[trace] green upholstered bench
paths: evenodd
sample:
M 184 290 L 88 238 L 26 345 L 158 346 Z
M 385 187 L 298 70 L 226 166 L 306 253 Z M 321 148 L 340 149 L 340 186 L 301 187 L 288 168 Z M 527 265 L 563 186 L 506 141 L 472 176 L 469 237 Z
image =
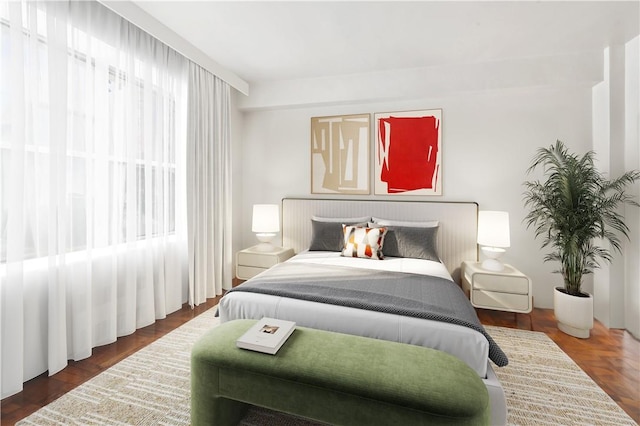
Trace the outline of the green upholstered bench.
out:
M 444 352 L 422 347 L 306 328 L 298 327 L 276 355 L 272 355 L 236 348 L 235 340 L 254 324 L 256 320 L 235 320 L 223 324 L 209 331 L 194 344 L 191 356 L 191 425 L 236 425 L 245 414 L 249 404 L 338 425 L 419 425 L 424 424 L 469 425 L 488 424 L 490 417 L 490 403 L 487 389 L 478 375 L 462 361 Z

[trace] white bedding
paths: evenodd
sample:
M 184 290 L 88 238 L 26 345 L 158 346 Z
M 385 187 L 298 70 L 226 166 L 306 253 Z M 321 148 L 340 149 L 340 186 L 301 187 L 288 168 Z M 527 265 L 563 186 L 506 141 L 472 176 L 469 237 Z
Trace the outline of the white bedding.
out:
M 429 347 L 447 352 L 463 360 L 483 378 L 487 376 L 489 343 L 481 333 L 466 327 L 430 320 L 307 301 L 276 296 L 244 292 L 232 292 L 222 298 L 219 307 L 221 322 L 242 318 L 259 319 L 265 316 L 295 321 L 300 326 L 358 335 Z M 438 262 L 409 258 L 385 258 L 385 260 L 376 260 L 342 257 L 339 252 L 313 252 L 305 251 L 286 261 L 358 267 L 438 276 L 451 280 L 451 285 L 457 285 L 451 278 L 445 266 Z
M 453 281 L 447 269 L 442 263 L 427 260 L 411 258 L 401 258 L 387 257 L 383 260 L 376 260 L 361 258 L 345 257 L 341 256 L 339 252 L 315 251 L 304 251 L 288 260 L 290 262 L 297 262 L 332 265 L 356 267 L 361 268 L 409 273 L 438 276 Z

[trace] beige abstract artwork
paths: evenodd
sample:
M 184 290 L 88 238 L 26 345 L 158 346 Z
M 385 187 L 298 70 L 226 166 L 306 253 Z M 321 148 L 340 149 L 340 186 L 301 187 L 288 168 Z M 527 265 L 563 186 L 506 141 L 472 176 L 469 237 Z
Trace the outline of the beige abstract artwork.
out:
M 311 194 L 370 194 L 370 160 L 369 156 L 370 136 L 370 114 L 317 117 L 311 118 Z

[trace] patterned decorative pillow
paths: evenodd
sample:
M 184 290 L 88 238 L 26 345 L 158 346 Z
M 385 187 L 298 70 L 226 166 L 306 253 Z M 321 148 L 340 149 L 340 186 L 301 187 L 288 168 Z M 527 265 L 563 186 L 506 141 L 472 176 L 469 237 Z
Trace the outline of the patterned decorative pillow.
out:
M 387 228 L 383 227 L 374 228 L 354 226 L 343 225 L 344 239 L 344 246 L 341 255 L 347 257 L 356 257 L 382 260 L 384 257 L 382 249 Z

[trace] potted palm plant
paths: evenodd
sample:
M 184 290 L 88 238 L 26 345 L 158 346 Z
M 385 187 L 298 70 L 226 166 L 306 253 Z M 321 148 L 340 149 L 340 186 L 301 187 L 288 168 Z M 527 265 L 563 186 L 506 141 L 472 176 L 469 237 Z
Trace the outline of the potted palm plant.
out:
M 534 227 L 536 238 L 542 237 L 542 248 L 549 247 L 553 250 L 544 257 L 544 261 L 558 261 L 561 269 L 554 271 L 563 275 L 564 287 L 555 287 L 554 298 L 555 315 L 560 330 L 575 337 L 588 338 L 593 324 L 593 297 L 581 289 L 583 275 L 591 273 L 600 266 L 600 260 L 610 262 L 612 258 L 610 248 L 598 242 L 608 242 L 610 247 L 617 252 L 621 251 L 620 236 L 628 237 L 629 228 L 618 208 L 624 204 L 639 206 L 626 191 L 627 186 L 640 178 L 640 172 L 636 170 L 630 171 L 613 180 L 606 179 L 594 165 L 595 152 L 591 151 L 580 157 L 570 152 L 560 140 L 553 145 L 538 150 L 527 173 L 541 166 L 546 180 L 525 182 L 524 202 L 529 211 L 525 218 L 527 228 Z

